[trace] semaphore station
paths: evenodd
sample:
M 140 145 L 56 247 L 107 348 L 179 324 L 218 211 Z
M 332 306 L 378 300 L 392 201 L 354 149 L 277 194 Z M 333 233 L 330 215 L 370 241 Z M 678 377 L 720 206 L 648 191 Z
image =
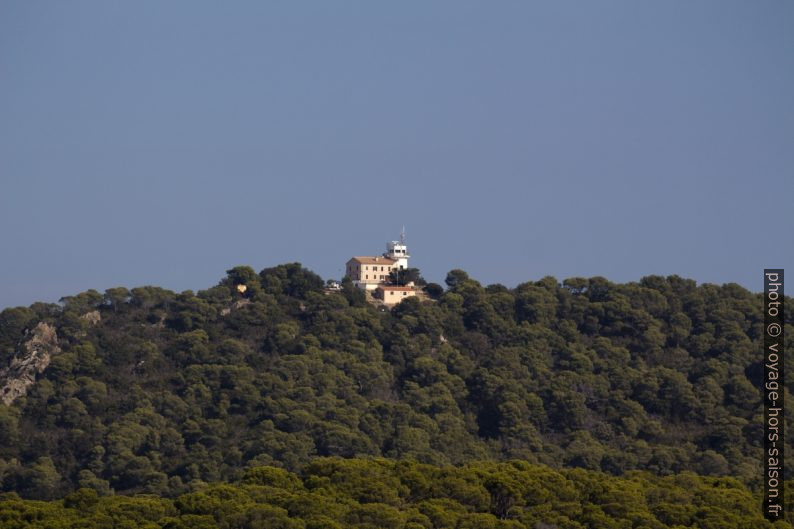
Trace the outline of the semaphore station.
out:
M 392 241 L 387 244 L 387 251 L 379 256 L 359 256 L 351 258 L 346 264 L 346 276 L 352 280 L 353 284 L 371 294 L 374 298 L 379 299 L 386 305 L 390 306 L 398 303 L 404 299 L 416 295 L 416 287 L 411 283 L 403 286 L 395 284 L 392 272 L 408 268 L 408 262 L 409 256 L 405 242 L 404 229 L 399 241 Z

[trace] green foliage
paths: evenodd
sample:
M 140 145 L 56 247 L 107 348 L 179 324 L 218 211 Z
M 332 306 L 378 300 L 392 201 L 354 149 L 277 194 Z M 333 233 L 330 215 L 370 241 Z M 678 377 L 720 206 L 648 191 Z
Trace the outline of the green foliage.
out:
M 436 283 L 428 283 L 423 289 L 431 299 L 436 300 L 440 299 L 444 291 L 443 287 Z
M 639 470 L 666 477 L 691 469 L 704 476 L 733 476 L 754 491 L 759 486 L 760 342 L 763 321 L 759 296 L 734 285 L 701 285 L 676 277 L 649 276 L 638 283 L 614 284 L 603 278 L 543 279 L 509 288 L 498 284 L 483 286 L 459 269 L 447 274 L 447 290 L 427 287 L 431 300 L 410 299 L 389 312 L 367 303 L 363 292 L 345 280 L 340 291 L 324 291 L 322 278 L 293 262 L 257 272 L 246 266 L 233 267 L 217 285 L 205 291 L 175 293 L 154 287 L 89 291 L 62 299 L 62 306 L 42 304 L 0 311 L 0 354 L 7 363 L 41 320 L 55 326 L 62 351 L 25 395 L 10 406 L 0 405 L 0 487 L 26 498 L 48 500 L 86 489 L 96 493 L 100 504 L 115 493 L 155 495 L 203 503 L 206 483 L 242 480 L 245 490 L 275 489 L 295 495 L 338 493 L 344 501 L 378 505 L 367 509 L 315 512 L 303 505 L 305 527 L 387 525 L 433 527 L 543 523 L 574 528 L 573 522 L 551 519 L 536 501 L 542 490 L 527 490 L 509 475 L 487 479 L 477 474 L 402 474 L 388 464 L 361 459 L 382 457 L 443 467 L 471 462 L 519 459 L 537 464 L 621 475 Z M 574 495 L 555 512 L 585 526 L 606 527 L 610 511 L 576 508 Z M 165 515 L 174 528 L 217 524 L 215 513 L 196 509 Z M 665 524 L 692 525 L 692 513 L 673 502 L 647 511 Z M 262 518 L 282 516 L 258 506 L 229 525 L 256 526 Z M 382 483 L 359 489 L 337 480 L 346 473 Z M 283 498 L 270 506 L 291 513 L 298 508 Z M 352 466 L 317 456 L 354 457 Z M 91 324 L 82 316 L 95 310 L 102 316 Z
M 0 496 L 0 524 L 11 529 L 46 528 L 173 528 L 390 529 L 437 529 L 454 528 L 533 529 L 553 527 L 580 528 L 586 527 L 609 528 L 641 527 L 655 529 L 690 527 L 719 528 L 791 528 L 787 521 L 770 524 L 761 516 L 757 498 L 735 479 L 699 477 L 689 472 L 663 478 L 641 471 L 621 478 L 583 470 L 555 471 L 543 466 L 516 461 L 500 463 L 472 462 L 460 467 L 442 467 L 403 461 L 329 458 L 313 460 L 300 474 L 272 467 L 250 468 L 240 484 L 199 484 L 196 491 L 184 493 L 172 500 L 150 496 L 100 497 L 91 489 L 80 489 L 61 500 L 47 502 L 23 500 L 13 493 Z
M 418 286 L 423 286 L 427 284 L 418 268 L 402 268 L 390 271 L 390 280 L 393 284 L 402 285 L 406 285 L 410 283 L 413 283 Z

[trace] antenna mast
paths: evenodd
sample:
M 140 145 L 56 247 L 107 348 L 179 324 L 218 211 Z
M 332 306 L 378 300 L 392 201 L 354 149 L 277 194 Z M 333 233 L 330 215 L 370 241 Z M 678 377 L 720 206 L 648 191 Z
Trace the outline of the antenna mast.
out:
M 405 243 L 405 226 L 403 225 L 400 237 L 400 242 L 403 246 Z

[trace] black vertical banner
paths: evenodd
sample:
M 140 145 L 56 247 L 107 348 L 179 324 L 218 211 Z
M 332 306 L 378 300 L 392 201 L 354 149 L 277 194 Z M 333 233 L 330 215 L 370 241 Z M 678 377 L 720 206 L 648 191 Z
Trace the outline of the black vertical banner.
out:
M 767 519 L 771 521 L 784 519 L 784 368 L 784 269 L 764 269 L 764 422 L 764 495 L 762 508 Z

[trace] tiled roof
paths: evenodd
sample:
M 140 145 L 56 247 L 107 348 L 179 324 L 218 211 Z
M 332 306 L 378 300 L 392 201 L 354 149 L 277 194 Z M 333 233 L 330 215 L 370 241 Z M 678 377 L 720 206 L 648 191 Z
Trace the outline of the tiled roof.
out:
M 361 264 L 376 264 L 391 265 L 397 262 L 396 261 L 386 257 L 357 256 L 350 259 L 350 261 L 355 261 Z
M 379 285 L 378 288 L 379 289 L 386 291 L 386 290 L 395 291 L 412 291 L 415 289 L 412 287 L 403 286 L 389 285 Z

